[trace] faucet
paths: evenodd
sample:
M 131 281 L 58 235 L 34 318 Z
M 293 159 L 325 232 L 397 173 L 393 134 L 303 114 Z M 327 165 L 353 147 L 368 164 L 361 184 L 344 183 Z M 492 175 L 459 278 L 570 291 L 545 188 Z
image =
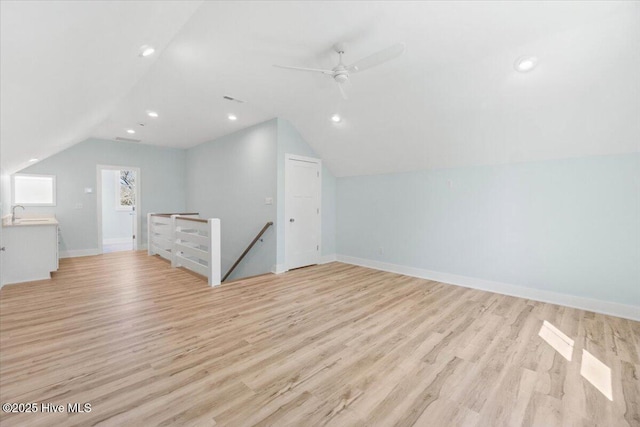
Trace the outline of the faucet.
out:
M 25 210 L 24 206 L 20 205 L 16 205 L 12 207 L 12 215 L 11 220 L 12 218 L 12 223 L 15 222 L 15 211 L 18 207 L 23 209 L 24 210 Z

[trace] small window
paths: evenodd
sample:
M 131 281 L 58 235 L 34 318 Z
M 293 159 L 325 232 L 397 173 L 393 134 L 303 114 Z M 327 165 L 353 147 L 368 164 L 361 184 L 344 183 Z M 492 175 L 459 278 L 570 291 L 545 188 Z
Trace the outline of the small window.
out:
M 135 171 L 121 170 L 116 172 L 116 210 L 132 210 L 135 206 L 136 202 L 135 197 L 135 184 L 136 186 Z
M 56 185 L 55 176 L 51 175 L 34 175 L 20 174 L 18 175 L 13 175 L 13 190 L 12 195 L 14 205 L 37 206 L 56 206 Z

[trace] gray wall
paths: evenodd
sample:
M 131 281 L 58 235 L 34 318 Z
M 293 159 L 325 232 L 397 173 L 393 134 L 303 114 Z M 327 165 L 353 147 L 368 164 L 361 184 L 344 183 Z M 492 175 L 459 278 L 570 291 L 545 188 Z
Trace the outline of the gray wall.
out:
M 284 224 L 284 217 L 285 187 L 284 183 L 285 167 L 285 154 L 291 154 L 319 158 L 313 150 L 289 121 L 279 118 L 278 123 L 277 182 L 278 190 L 277 194 L 278 204 L 277 210 L 278 224 Z M 321 236 L 322 244 L 321 255 L 335 255 L 336 243 L 336 207 L 335 203 L 336 179 L 323 162 L 322 173 L 322 187 Z M 284 246 L 285 244 L 284 227 L 277 227 L 277 233 L 278 245 L 277 264 L 283 268 L 285 260 Z
M 146 213 L 151 212 L 176 212 L 185 210 L 185 150 L 162 148 L 140 144 L 90 139 L 74 146 L 21 171 L 23 173 L 46 174 L 56 175 L 57 195 L 57 207 L 29 207 L 26 212 L 53 212 L 60 223 L 61 237 L 60 250 L 74 254 L 87 253 L 98 249 L 97 202 L 97 165 L 131 166 L 140 168 L 141 199 L 138 210 L 142 217 L 141 243 L 146 243 Z M 88 194 L 83 191 L 86 187 L 93 188 L 93 193 Z
M 640 153 L 509 165 L 356 177 L 338 179 L 337 198 L 338 214 L 337 233 L 339 254 L 445 273 L 449 273 L 600 300 L 640 306 Z
M 187 178 L 187 210 L 200 213 L 201 217 L 221 219 L 221 233 L 222 273 L 226 272 L 267 221 L 276 221 L 276 172 L 277 120 L 273 119 L 187 150 L 186 162 Z M 230 278 L 245 277 L 270 272 L 276 260 L 276 244 L 275 227 L 270 227 L 263 237 L 263 241 L 256 245 Z M 273 199 L 273 204 L 267 206 L 264 200 L 269 197 Z

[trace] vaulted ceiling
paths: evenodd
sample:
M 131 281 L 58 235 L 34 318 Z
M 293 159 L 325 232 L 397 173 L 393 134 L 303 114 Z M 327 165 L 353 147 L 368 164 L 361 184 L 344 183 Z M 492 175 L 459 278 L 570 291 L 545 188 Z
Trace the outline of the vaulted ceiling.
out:
M 30 157 L 43 158 L 88 138 L 136 137 L 144 144 L 187 148 L 277 116 L 290 120 L 336 175 L 343 176 L 436 168 L 459 167 L 640 151 L 640 2 L 234 2 L 142 1 L 114 2 L 0 2 L 1 12 L 1 159 L 3 169 L 12 172 L 26 166 Z M 338 58 L 331 46 L 338 41 L 346 42 L 346 64 L 398 42 L 406 43 L 406 51 L 400 58 L 352 76 L 348 100 L 344 100 L 329 76 L 274 68 L 273 64 L 332 69 Z M 513 62 L 525 54 L 539 57 L 538 67 L 528 73 L 517 73 Z M 138 56 L 141 45 L 154 45 L 156 53 L 148 57 Z M 225 94 L 246 101 L 242 104 L 223 100 Z M 344 119 L 336 124 L 329 119 L 336 112 Z M 148 118 L 147 110 L 157 111 L 159 118 Z M 233 122 L 227 119 L 231 112 L 239 118 Z

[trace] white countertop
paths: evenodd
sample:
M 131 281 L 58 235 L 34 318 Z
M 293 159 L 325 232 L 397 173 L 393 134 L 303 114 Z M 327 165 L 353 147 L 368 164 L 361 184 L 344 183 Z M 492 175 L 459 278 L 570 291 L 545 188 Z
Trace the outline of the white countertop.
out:
M 58 221 L 54 218 L 50 217 L 44 217 L 40 218 L 32 217 L 26 218 L 16 218 L 12 223 L 10 218 L 3 220 L 2 227 L 17 227 L 32 226 L 55 225 L 59 225 Z

